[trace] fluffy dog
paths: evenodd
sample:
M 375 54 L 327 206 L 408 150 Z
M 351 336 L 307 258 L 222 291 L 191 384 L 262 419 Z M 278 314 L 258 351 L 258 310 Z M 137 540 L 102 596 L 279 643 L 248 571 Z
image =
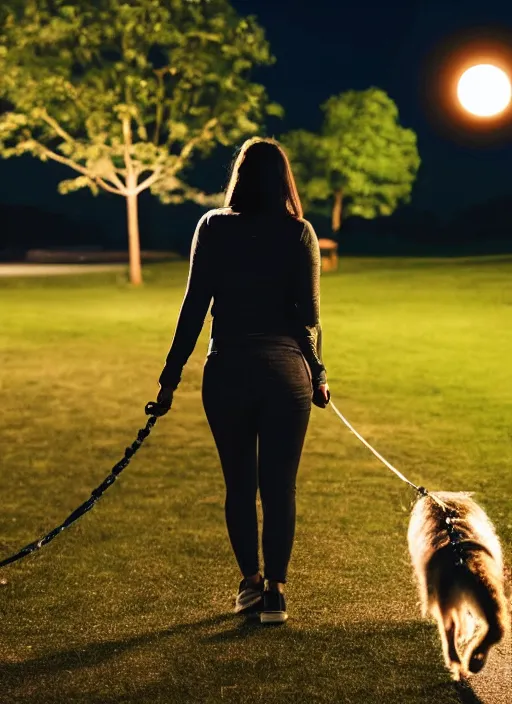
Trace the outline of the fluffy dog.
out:
M 434 492 L 420 498 L 413 507 L 408 529 L 408 546 L 419 589 L 423 616 L 432 615 L 437 622 L 441 638 L 445 662 L 455 681 L 480 671 L 484 667 L 490 648 L 502 640 L 510 627 L 510 609 L 501 546 L 493 525 L 481 507 L 471 499 L 472 492 Z

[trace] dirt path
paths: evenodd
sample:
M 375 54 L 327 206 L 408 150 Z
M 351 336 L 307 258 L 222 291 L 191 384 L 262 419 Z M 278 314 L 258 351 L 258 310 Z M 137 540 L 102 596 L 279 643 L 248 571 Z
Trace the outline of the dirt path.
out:
M 81 274 L 95 272 L 122 270 L 126 269 L 127 264 L 119 264 L 0 264 L 0 277 L 44 276 L 48 276 L 74 274 Z

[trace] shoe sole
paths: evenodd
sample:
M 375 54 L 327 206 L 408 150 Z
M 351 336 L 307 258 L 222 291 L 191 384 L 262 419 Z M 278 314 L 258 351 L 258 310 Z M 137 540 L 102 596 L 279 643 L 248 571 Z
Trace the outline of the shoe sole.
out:
M 260 615 L 260 620 L 262 624 L 269 624 L 284 623 L 288 618 L 287 612 L 279 611 L 277 612 L 262 612 Z

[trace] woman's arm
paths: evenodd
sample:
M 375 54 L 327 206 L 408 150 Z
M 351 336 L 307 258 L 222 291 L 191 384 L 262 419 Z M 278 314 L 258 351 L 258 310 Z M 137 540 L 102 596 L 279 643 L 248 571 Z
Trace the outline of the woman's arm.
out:
M 175 390 L 181 380 L 181 374 L 184 367 L 194 349 L 213 295 L 211 271 L 209 232 L 208 217 L 209 213 L 205 213 L 198 222 L 193 238 L 190 253 L 190 267 L 187 285 L 170 350 L 167 356 L 165 365 L 159 379 L 160 386 Z
M 311 369 L 313 386 L 314 390 L 326 382 L 326 371 L 321 358 L 322 352 L 322 331 L 320 319 L 320 271 L 321 267 L 319 243 L 313 226 L 306 220 L 300 237 L 295 283 L 295 298 L 297 311 L 298 331 L 298 338 L 301 349 Z

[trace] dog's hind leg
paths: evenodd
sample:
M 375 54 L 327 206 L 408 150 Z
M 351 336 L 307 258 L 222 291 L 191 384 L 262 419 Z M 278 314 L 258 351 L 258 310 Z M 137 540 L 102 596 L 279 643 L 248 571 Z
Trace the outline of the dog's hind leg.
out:
M 478 673 L 484 666 L 491 648 L 502 640 L 505 634 L 508 615 L 508 610 L 505 598 L 501 598 L 501 595 L 484 582 L 482 581 L 475 584 L 469 598 L 474 615 L 479 619 L 479 628 L 469 642 L 464 655 L 464 665 L 468 673 Z
M 486 613 L 482 622 L 482 628 L 468 646 L 465 657 L 467 670 L 472 673 L 478 673 L 485 665 L 491 647 L 501 641 L 505 633 L 504 627 L 496 617 L 496 613 Z
M 459 631 L 458 618 L 456 612 L 452 609 L 444 611 L 436 609 L 437 613 L 435 614 L 438 626 L 442 644 L 442 648 L 445 664 L 451 672 L 454 680 L 460 680 L 461 661 L 456 646 L 457 635 Z

